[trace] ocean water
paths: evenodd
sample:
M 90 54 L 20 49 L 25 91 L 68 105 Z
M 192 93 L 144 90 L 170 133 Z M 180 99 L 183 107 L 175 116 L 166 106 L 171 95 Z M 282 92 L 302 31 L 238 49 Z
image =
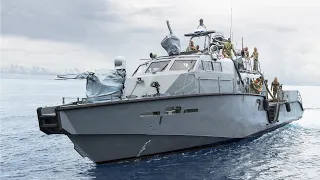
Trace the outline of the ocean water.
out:
M 65 135 L 46 135 L 39 130 L 36 114 L 36 108 L 41 106 L 54 105 L 60 104 L 63 96 L 72 97 L 84 97 L 85 89 L 85 80 L 56 80 L 51 76 L 30 76 L 16 75 L 1 78 L 0 114 L 1 122 L 1 141 L 0 145 L 1 151 L 1 180 L 14 179 L 24 179 L 28 180 L 37 179 L 108 179 L 116 180 L 127 179 L 143 179 L 147 180 L 156 179 L 162 180 L 167 179 L 181 180 L 186 179 L 199 179 L 204 180 L 219 179 L 270 179 L 274 180 L 281 179 L 320 179 L 320 87 L 314 86 L 284 86 L 284 89 L 296 89 L 300 90 L 306 110 L 302 119 L 254 139 L 248 139 L 225 145 L 188 152 L 155 157 L 145 160 L 138 160 L 134 162 L 126 162 L 103 165 L 97 165 L 82 157 L 73 149 L 73 145 Z

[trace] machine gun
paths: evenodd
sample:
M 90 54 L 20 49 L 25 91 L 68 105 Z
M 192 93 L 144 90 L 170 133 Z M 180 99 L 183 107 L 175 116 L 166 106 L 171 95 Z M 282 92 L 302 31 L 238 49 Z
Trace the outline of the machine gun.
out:
M 170 34 L 165 37 L 161 42 L 161 46 L 166 50 L 169 55 L 170 56 L 175 55 L 179 55 L 180 53 L 180 42 L 179 38 L 176 37 L 173 33 L 170 25 L 168 20 L 166 21 L 169 32 Z

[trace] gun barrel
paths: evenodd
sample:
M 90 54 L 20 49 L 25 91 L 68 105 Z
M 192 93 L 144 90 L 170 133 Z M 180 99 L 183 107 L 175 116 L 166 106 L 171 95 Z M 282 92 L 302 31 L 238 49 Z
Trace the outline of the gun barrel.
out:
M 172 31 L 169 21 L 167 19 L 166 24 L 167 22 L 167 26 L 171 35 L 172 33 L 173 35 Z

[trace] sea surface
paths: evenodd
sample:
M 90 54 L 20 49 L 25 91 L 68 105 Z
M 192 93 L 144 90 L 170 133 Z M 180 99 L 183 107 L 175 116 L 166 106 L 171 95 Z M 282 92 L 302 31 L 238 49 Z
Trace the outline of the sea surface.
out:
M 89 160 L 80 156 L 73 148 L 71 141 L 65 135 L 46 135 L 39 130 L 36 114 L 36 108 L 41 106 L 56 105 L 61 104 L 63 96 L 72 97 L 85 97 L 85 80 L 55 80 L 53 76 L 12 75 L 1 77 L 1 106 L 0 110 L 1 124 L 1 171 L 0 180 L 15 179 L 24 179 L 28 180 L 39 179 L 64 179 L 68 180 L 79 179 L 109 179 L 113 180 L 130 179 L 143 179 L 147 180 L 156 179 L 162 180 L 169 179 L 180 180 L 198 179 L 205 180 L 244 179 L 289 180 L 320 179 L 320 86 L 288 86 L 284 85 L 284 89 L 298 89 L 301 93 L 304 105 L 306 109 L 302 119 L 254 139 L 248 139 L 225 145 L 183 153 L 173 154 L 165 156 L 156 156 L 150 159 L 131 162 L 116 163 L 104 165 L 96 165 Z

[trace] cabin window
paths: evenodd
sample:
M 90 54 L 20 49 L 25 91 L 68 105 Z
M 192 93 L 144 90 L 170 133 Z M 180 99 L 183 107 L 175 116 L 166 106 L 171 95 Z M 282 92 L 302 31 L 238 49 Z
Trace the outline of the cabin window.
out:
M 222 72 L 222 67 L 220 62 L 214 62 L 214 71 Z
M 159 111 L 155 111 L 153 112 L 145 112 L 140 114 L 140 117 L 146 117 L 159 116 L 160 114 L 160 112 Z
M 198 65 L 197 71 L 198 70 L 204 70 L 203 63 L 201 61 Z
M 183 70 L 188 70 L 193 69 L 194 66 L 196 62 L 195 60 L 175 60 L 175 61 L 171 68 L 170 67 L 170 71 Z
M 141 64 L 136 70 L 132 76 L 136 75 L 134 74 L 139 74 L 144 73 L 146 69 L 148 64 L 147 63 L 145 64 Z
M 196 108 L 192 109 L 186 109 L 185 108 L 184 113 L 189 113 L 198 112 L 198 109 Z
M 213 66 L 212 62 L 208 61 L 202 61 L 203 66 L 205 71 L 213 71 Z
M 164 116 L 165 115 L 172 115 L 176 114 L 181 113 L 181 107 L 179 106 L 175 106 L 177 107 L 169 107 L 165 108 Z
M 170 61 L 159 61 L 157 62 L 152 62 L 149 67 L 146 71 L 145 73 L 149 73 L 162 72 L 168 65 Z

